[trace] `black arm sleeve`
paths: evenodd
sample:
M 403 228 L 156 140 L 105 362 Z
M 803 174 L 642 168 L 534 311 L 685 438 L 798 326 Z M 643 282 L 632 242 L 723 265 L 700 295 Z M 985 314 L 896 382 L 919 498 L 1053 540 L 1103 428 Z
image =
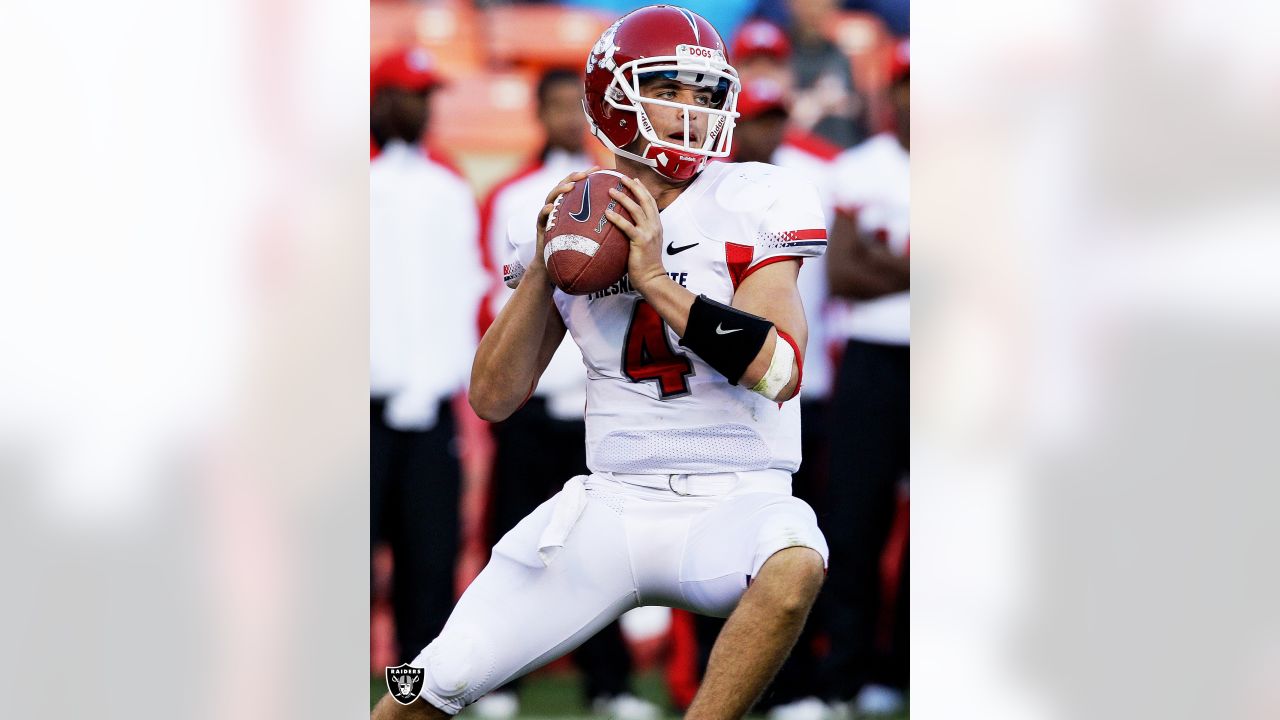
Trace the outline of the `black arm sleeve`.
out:
M 686 333 L 680 340 L 680 345 L 694 352 L 710 366 L 725 376 L 731 385 L 736 385 L 767 340 L 769 330 L 774 327 L 773 322 L 699 295 L 692 305 L 686 327 Z

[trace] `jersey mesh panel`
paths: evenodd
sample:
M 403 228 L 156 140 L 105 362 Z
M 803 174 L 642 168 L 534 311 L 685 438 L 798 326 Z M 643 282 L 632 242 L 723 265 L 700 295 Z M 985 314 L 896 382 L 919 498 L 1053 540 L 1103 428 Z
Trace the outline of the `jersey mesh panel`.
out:
M 666 469 L 678 469 L 685 472 L 716 472 L 767 469 L 772 458 L 768 446 L 752 428 L 738 424 L 727 424 L 667 430 L 622 431 L 606 434 L 595 450 L 595 465 L 599 470 L 639 474 L 661 472 Z

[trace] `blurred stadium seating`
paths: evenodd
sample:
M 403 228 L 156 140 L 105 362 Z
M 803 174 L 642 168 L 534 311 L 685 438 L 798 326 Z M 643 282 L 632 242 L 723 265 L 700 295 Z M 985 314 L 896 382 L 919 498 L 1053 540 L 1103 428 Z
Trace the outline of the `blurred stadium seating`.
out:
M 415 44 L 425 48 L 433 54 L 443 73 L 451 78 L 481 71 L 485 65 L 485 51 L 481 42 L 481 16 L 470 1 L 462 0 L 432 0 L 428 2 L 417 2 L 410 0 L 377 0 L 371 3 L 370 22 L 371 36 L 370 47 L 372 57 L 376 58 L 394 48 Z
M 450 147 L 480 150 L 487 152 L 506 152 L 526 150 L 534 146 L 540 137 L 536 122 L 535 92 L 536 76 L 523 70 L 506 70 L 469 74 L 453 78 L 434 97 L 435 107 L 432 139 Z
M 583 63 L 584 50 L 596 40 L 612 18 L 587 10 L 550 5 L 500 5 L 481 9 L 464 0 L 376 0 L 371 3 L 371 59 L 393 49 L 415 44 L 430 50 L 450 83 L 434 97 L 430 146 L 444 150 L 480 194 L 523 161 L 543 140 L 534 117 L 536 78 L 549 67 L 577 67 Z
M 485 12 L 486 32 L 490 62 L 496 64 L 512 64 L 538 71 L 551 67 L 580 67 L 585 59 L 585 50 L 593 45 L 614 18 L 592 11 L 555 5 L 512 5 L 491 7 Z

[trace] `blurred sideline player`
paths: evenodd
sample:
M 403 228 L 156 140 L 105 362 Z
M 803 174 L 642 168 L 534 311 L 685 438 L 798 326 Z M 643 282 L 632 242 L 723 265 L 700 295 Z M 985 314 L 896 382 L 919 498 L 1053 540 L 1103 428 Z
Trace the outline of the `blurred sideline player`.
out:
M 457 712 L 502 683 L 561 656 L 630 608 L 659 604 L 729 618 L 712 651 L 710 665 L 686 718 L 742 718 L 795 644 L 824 578 L 826 546 L 811 508 L 790 494 L 791 475 L 800 465 L 799 393 L 807 331 L 796 279 L 801 258 L 821 255 L 827 240 L 818 192 L 804 178 L 770 165 L 706 162 L 729 154 L 738 82 L 717 32 L 705 20 L 682 8 L 656 5 L 630 13 L 605 31 L 587 58 L 586 105 L 596 137 L 613 151 L 629 192 L 611 194 L 635 222 L 609 210 L 604 215 L 631 239 L 627 277 L 604 292 L 572 297 L 552 287 L 543 260 L 543 225 L 555 197 L 588 176 L 577 172 L 549 191 L 535 223 L 511 227 L 522 270 L 515 293 L 482 340 L 474 362 L 470 399 L 480 416 L 495 421 L 511 416 L 533 388 L 568 328 L 588 368 L 587 459 L 592 475 L 576 477 L 499 541 L 490 562 L 462 596 L 442 634 L 412 662 L 426 673 L 420 701 L 405 706 L 386 696 L 375 709 L 374 718 L 440 717 Z
M 469 372 L 469 353 L 476 343 L 475 325 L 464 315 L 439 312 L 442 307 L 473 306 L 483 294 L 484 282 L 477 242 L 478 224 L 470 187 L 446 168 L 428 159 L 419 145 L 428 126 L 428 96 L 440 83 L 424 50 L 414 49 L 386 55 L 371 71 L 371 133 L 382 151 L 370 165 L 370 266 L 371 524 L 373 545 L 389 542 L 394 564 L 392 600 L 399 657 L 406 661 L 441 630 L 453 598 L 453 576 L 458 547 L 458 502 L 460 471 L 454 447 L 455 425 L 449 402 L 464 388 Z M 439 337 L 449 337 L 455 349 L 447 353 L 438 352 Z
M 895 51 L 892 82 L 887 92 L 894 115 L 892 131 L 880 133 L 842 154 L 835 167 L 837 213 L 827 265 L 831 293 L 845 299 L 833 317 L 832 334 L 847 339 L 833 400 L 833 424 L 845 438 L 832 447 L 828 535 L 834 559 L 826 593 L 842 611 L 830 614 L 831 648 L 825 675 L 838 700 L 847 701 L 857 692 L 857 710 L 891 712 L 902 706 L 907 679 L 908 575 L 904 552 L 898 587 L 885 589 L 896 603 L 882 608 L 880 562 L 897 512 L 899 491 L 909 476 L 909 444 L 910 264 L 909 260 L 910 124 L 909 58 L 905 41 Z M 893 623 L 889 647 L 877 640 L 883 616 L 892 613 Z
M 740 162 L 766 162 L 797 171 L 819 188 L 827 221 L 833 216 L 829 205 L 831 161 L 839 151 L 819 139 L 797 145 L 786 141 L 804 131 L 792 132 L 788 125 L 789 112 L 784 87 L 768 72 L 744 80 L 737 107 L 740 116 L 735 131 L 733 160 Z M 798 281 L 808 323 L 810 352 L 806 355 L 804 389 L 801 399 L 803 464 L 793 475 L 793 494 L 818 509 L 819 519 L 822 526 L 828 450 L 828 405 L 832 376 L 831 362 L 826 351 L 825 314 L 827 294 L 824 257 L 806 258 Z M 771 720 L 819 720 L 827 713 L 817 675 L 817 659 L 812 648 L 815 634 L 821 630 L 821 615 L 816 609 L 794 650 L 761 702 Z M 760 46 L 759 40 L 785 39 L 780 30 L 767 23 L 757 22 L 749 24 L 734 45 L 749 58 Z M 700 648 L 708 651 L 722 623 L 715 618 L 698 617 L 696 623 Z M 705 667 L 706 652 L 699 658 Z M 753 34 L 752 27 L 763 28 Z
M 826 166 L 841 152 L 842 148 L 796 123 L 794 104 L 798 101 L 795 73 L 792 63 L 792 47 L 785 32 L 781 28 L 766 20 L 752 20 L 742 26 L 734 41 L 732 58 L 737 65 L 743 82 L 759 80 L 770 81 L 780 89 L 787 112 L 787 122 L 783 123 L 784 134 L 780 145 L 775 149 L 771 162 L 780 166 L 806 170 L 812 169 L 815 161 L 822 164 L 824 175 Z M 830 205 L 828 182 L 820 178 L 814 180 L 823 196 L 825 207 Z
M 850 58 L 830 39 L 830 29 L 839 7 L 837 0 L 787 0 L 790 12 L 789 37 L 791 44 L 790 63 L 795 79 L 792 119 L 797 125 L 806 128 L 842 148 L 850 147 L 865 138 L 866 103 L 856 88 Z
M 789 63 L 791 54 L 791 45 L 784 30 L 776 24 L 766 20 L 755 19 L 742 24 L 734 38 L 731 56 L 743 82 L 764 79 L 777 83 L 788 94 L 794 89 L 795 78 Z
M 526 404 L 507 419 L 493 426 L 496 449 L 490 505 L 491 544 L 562 487 L 566 478 L 586 473 L 583 410 L 586 397 L 586 376 L 579 350 L 567 337 L 555 353 Z M 543 75 L 537 87 L 538 118 L 547 142 L 531 162 L 494 187 L 482 206 L 482 229 L 489 266 L 510 256 L 507 227 L 513 221 L 525 227 L 531 219 L 521 212 L 540 206 L 547 189 L 569 174 L 593 166 L 582 145 L 588 129 L 582 109 L 582 76 L 577 70 L 552 69 Z M 657 717 L 659 708 L 627 692 L 632 662 L 618 623 L 614 621 L 576 650 L 573 659 L 583 675 L 586 699 L 594 712 L 621 720 L 644 720 Z M 513 717 L 519 709 L 515 682 L 477 701 L 474 712 L 485 718 Z M 512 293 L 494 277 L 495 287 L 486 300 L 489 315 L 481 320 L 483 333 Z

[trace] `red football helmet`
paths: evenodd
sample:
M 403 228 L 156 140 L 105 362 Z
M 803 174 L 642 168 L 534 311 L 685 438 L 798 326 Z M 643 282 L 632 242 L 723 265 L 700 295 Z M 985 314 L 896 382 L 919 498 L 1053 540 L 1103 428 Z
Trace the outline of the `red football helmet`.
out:
M 729 156 L 740 85 L 736 71 L 727 61 L 724 43 L 716 30 L 705 19 L 688 10 L 674 6 L 660 5 L 642 8 L 625 15 L 605 31 L 591 51 L 586 64 L 584 108 L 593 134 L 614 153 L 645 164 L 665 177 L 679 181 L 688 180 L 704 168 L 708 159 Z M 655 76 L 666 77 L 682 83 L 713 89 L 710 107 L 641 96 L 641 81 Z M 645 105 L 673 106 L 684 111 L 685 125 L 682 143 L 658 137 L 646 112 Z M 707 115 L 707 135 L 696 145 L 690 142 L 689 117 L 693 112 Z M 639 154 L 622 149 L 642 136 L 647 143 Z

